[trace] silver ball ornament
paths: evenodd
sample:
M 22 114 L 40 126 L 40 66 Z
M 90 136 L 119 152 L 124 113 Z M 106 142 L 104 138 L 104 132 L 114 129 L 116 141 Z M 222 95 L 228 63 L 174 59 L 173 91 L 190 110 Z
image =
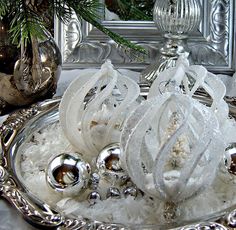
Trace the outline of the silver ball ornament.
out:
M 119 143 L 114 143 L 107 146 L 102 150 L 98 156 L 96 163 L 97 168 L 100 175 L 106 180 L 112 183 L 118 182 L 123 184 L 125 179 L 126 181 L 128 176 L 127 176 L 124 170 L 122 169 L 120 159 L 120 147 Z
M 62 192 L 68 195 L 74 195 L 78 194 L 81 190 L 86 188 L 90 177 L 90 171 L 91 173 L 90 165 L 81 158 L 78 154 L 74 153 L 63 153 L 58 155 L 52 159 L 48 165 L 46 172 L 46 180 L 49 186 L 58 192 Z

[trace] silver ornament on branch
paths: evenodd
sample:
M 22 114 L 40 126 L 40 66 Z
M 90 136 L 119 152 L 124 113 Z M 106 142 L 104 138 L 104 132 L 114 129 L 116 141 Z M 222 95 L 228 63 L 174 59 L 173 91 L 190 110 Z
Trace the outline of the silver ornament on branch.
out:
M 27 44 L 21 44 L 21 49 L 19 49 L 10 42 L 9 33 L 9 23 L 4 17 L 0 23 L 0 89 L 0 114 L 3 114 L 17 107 L 28 105 L 38 100 L 52 97 L 55 92 L 56 92 L 57 82 L 60 76 L 62 60 L 60 51 L 52 37 L 49 33 L 45 31 L 45 39 L 40 39 L 31 37 Z
M 66 91 L 60 104 L 59 111 L 61 127 L 70 142 L 78 152 L 86 153 L 84 155 L 89 161 L 98 155 L 101 150 L 110 143 L 119 142 L 121 131 L 125 120 L 130 111 L 138 105 L 137 98 L 139 97 L 140 91 L 138 84 L 131 79 L 123 75 L 114 69 L 111 63 L 108 60 L 96 73 L 90 76 L 86 75 L 82 75 L 73 82 Z M 90 96 L 88 101 L 89 94 Z
M 76 195 L 80 192 L 87 187 L 91 172 L 90 165 L 83 160 L 78 154 L 74 153 L 65 153 L 58 155 L 52 159 L 48 165 L 46 172 L 46 180 L 49 186 L 57 192 L 61 192 L 65 195 Z

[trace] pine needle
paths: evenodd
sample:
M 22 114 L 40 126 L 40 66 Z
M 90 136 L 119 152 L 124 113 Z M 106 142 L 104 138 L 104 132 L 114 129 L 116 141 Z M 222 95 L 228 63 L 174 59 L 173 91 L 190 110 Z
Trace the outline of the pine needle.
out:
M 140 53 L 146 54 L 146 50 L 144 48 L 133 43 L 117 34 L 113 32 L 99 23 L 97 19 L 99 17 L 97 13 L 98 12 L 96 7 L 101 7 L 100 3 L 99 2 L 95 0 L 96 1 L 83 0 L 86 2 L 93 2 L 93 4 L 89 5 L 88 4 L 86 8 L 81 7 L 78 5 L 75 9 L 76 13 L 82 18 L 94 26 L 102 32 L 107 35 L 117 43 L 121 45 L 122 46 L 127 47 L 135 51 L 142 52 Z
M 6 15 L 6 14 L 9 10 L 9 8 L 10 4 L 8 0 L 0 0 L 0 18 Z
M 48 7 L 44 10 L 48 13 L 45 15 L 56 15 L 59 19 L 61 21 L 65 23 L 69 22 L 74 10 L 78 16 L 79 16 L 89 23 L 90 23 L 98 29 L 107 35 L 122 47 L 127 47 L 132 50 L 140 52 L 146 54 L 145 49 L 140 46 L 134 44 L 128 40 L 113 32 L 99 23 L 100 18 L 99 11 L 105 6 L 98 1 L 100 0 L 43 0 L 39 5 L 32 3 L 35 1 L 18 0 L 12 1 L 4 0 L 0 0 L 0 17 L 3 16 L 7 13 L 13 17 L 11 23 L 11 27 L 10 32 L 12 36 L 12 42 L 20 44 L 22 42 L 26 45 L 32 37 L 35 37 L 41 39 L 45 38 L 46 24 L 43 18 L 41 10 L 36 8 L 43 4 Z
M 12 41 L 14 44 L 23 42 L 26 46 L 29 41 L 31 37 L 36 37 L 42 40 L 45 36 L 45 26 L 42 20 L 34 10 L 30 9 L 28 5 L 26 5 L 25 0 L 19 0 L 18 3 L 18 9 L 15 13 L 14 17 L 11 23 L 11 27 L 10 32 L 12 36 Z
M 123 20 L 135 20 L 152 21 L 153 19 L 153 18 L 146 14 L 132 3 L 132 0 L 126 1 L 128 0 L 116 0 L 118 6 L 119 12 L 122 14 L 118 16 Z

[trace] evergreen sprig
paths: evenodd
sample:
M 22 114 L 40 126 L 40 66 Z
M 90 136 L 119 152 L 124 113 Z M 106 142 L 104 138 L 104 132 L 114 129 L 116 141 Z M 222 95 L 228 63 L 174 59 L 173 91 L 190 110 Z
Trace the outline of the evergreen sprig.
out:
M 137 7 L 136 5 L 135 7 L 135 2 L 132 0 L 116 0 L 116 1 L 118 8 L 118 12 L 120 12 L 119 17 L 123 20 L 139 20 L 148 21 L 152 21 L 152 17 L 149 15 L 145 14 L 145 12 Z M 143 4 L 145 4 L 144 2 Z M 152 5 L 151 3 L 150 5 Z
M 6 15 L 6 14 L 9 10 L 10 4 L 8 0 L 0 0 L 0 18 Z
M 79 16 L 88 22 L 107 35 L 111 38 L 116 42 L 122 46 L 128 47 L 136 51 L 144 53 L 145 52 L 143 48 L 132 43 L 128 40 L 120 36 L 103 26 L 98 22 L 99 15 L 96 13 L 99 12 L 94 10 L 102 7 L 102 5 L 96 0 L 91 3 L 91 1 L 87 0 L 83 0 L 87 6 L 86 8 L 82 7 L 78 4 L 75 6 L 75 10 L 76 12 L 80 12 Z
M 49 10 L 52 12 L 49 12 L 53 15 L 56 15 L 58 19 L 64 23 L 70 22 L 69 21 L 73 12 L 73 8 L 69 5 L 68 7 L 67 4 L 68 4 L 67 1 L 55 0 L 53 2 L 53 4 L 49 4 Z
M 74 11 L 79 17 L 80 17 L 94 26 L 107 35 L 120 45 L 128 47 L 132 49 L 140 52 L 145 53 L 145 50 L 141 47 L 136 45 L 117 34 L 108 29 L 99 23 L 100 20 L 99 11 L 103 5 L 97 0 L 18 0 L 12 1 L 4 0 L 0 0 L 0 18 L 3 16 L 8 14 L 12 16 L 11 27 L 10 31 L 12 36 L 12 42 L 24 43 L 26 46 L 28 42 L 32 37 L 41 38 L 45 37 L 46 25 L 46 21 L 44 17 L 46 15 L 56 15 L 61 22 L 67 23 L 70 19 Z
M 29 41 L 32 37 L 36 37 L 40 39 L 42 39 L 45 37 L 45 33 L 44 33 L 46 30 L 44 22 L 42 20 L 37 13 L 32 9 L 25 2 L 25 0 L 18 0 L 18 10 L 15 12 L 14 17 L 11 23 L 11 27 L 10 31 L 12 35 L 12 43 L 16 43 L 21 40 L 24 44 L 26 46 Z

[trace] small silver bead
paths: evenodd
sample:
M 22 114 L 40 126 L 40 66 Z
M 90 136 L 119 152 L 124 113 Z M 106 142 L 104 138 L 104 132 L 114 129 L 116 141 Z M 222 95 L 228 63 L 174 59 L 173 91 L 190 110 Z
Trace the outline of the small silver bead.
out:
M 230 144 L 226 149 L 225 154 L 225 165 L 227 169 L 230 174 L 236 175 L 236 143 L 234 143 Z
M 90 180 L 90 181 L 89 185 L 90 189 L 95 190 L 98 188 L 99 180 L 100 182 L 100 176 L 96 173 L 92 173 Z
M 128 175 L 124 175 L 120 177 L 118 183 L 119 181 L 119 185 L 122 186 L 126 184 L 130 181 L 130 177 Z
M 119 199 L 121 196 L 119 189 L 114 187 L 110 187 L 107 191 L 106 197 L 108 198 L 112 198 Z
M 137 188 L 136 188 L 132 186 L 128 186 L 130 187 L 126 187 L 123 191 L 124 196 L 126 197 L 130 196 L 137 197 L 138 193 L 138 192 Z
M 92 191 L 88 196 L 87 199 L 90 204 L 93 205 L 99 201 L 101 200 L 101 198 L 100 194 L 96 191 Z
M 97 173 L 92 173 L 91 178 L 92 182 L 95 183 L 99 183 L 100 177 Z

